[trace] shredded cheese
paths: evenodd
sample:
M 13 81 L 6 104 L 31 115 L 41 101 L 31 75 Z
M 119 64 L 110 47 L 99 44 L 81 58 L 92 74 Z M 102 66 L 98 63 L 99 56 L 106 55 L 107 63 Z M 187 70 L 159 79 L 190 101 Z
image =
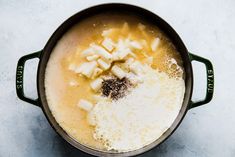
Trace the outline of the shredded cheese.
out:
M 145 71 L 147 71 L 143 77 L 144 78 L 144 82 L 136 87 L 130 94 L 123 98 L 116 101 L 106 101 L 98 102 L 92 110 L 92 114 L 90 114 L 92 120 L 92 124 L 95 128 L 94 138 L 104 141 L 104 143 L 108 150 L 116 150 L 122 152 L 129 151 L 141 148 L 144 146 L 149 144 L 160 137 L 172 124 L 178 114 L 181 107 L 182 102 L 184 93 L 184 80 L 180 79 L 170 78 L 167 74 L 158 72 L 154 70 L 149 66 L 145 66 Z

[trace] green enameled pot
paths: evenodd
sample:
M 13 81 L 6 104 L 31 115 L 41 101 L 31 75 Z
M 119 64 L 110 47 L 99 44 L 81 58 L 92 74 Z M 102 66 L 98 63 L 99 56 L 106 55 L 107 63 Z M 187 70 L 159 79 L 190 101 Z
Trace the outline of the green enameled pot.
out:
M 112 3 L 110 4 L 104 4 L 92 7 L 79 12 L 74 15 L 68 19 L 61 25 L 57 29 L 50 38 L 44 48 L 40 51 L 29 54 L 24 56 L 19 59 L 16 71 L 16 90 L 18 97 L 22 100 L 37 106 L 41 108 L 43 111 L 50 124 L 59 135 L 69 143 L 76 148 L 90 154 L 98 156 L 133 156 L 147 151 L 157 146 L 167 139 L 176 129 L 179 125 L 183 119 L 188 110 L 205 104 L 211 101 L 213 95 L 214 85 L 214 76 L 213 67 L 211 63 L 208 59 L 203 58 L 191 53 L 187 50 L 183 42 L 179 36 L 173 28 L 166 22 L 161 18 L 155 14 L 149 11 L 139 7 L 125 4 Z M 180 112 L 171 127 L 158 139 L 152 143 L 140 149 L 128 152 L 121 153 L 106 151 L 102 151 L 93 149 L 79 143 L 69 136 L 59 125 L 56 121 L 51 112 L 48 105 L 45 93 L 45 86 L 44 82 L 45 74 L 45 70 L 52 51 L 56 44 L 67 31 L 73 26 L 78 23 L 82 20 L 94 15 L 105 12 L 118 13 L 123 13 L 132 14 L 138 16 L 146 21 L 151 23 L 159 27 L 172 41 L 176 47 L 182 58 L 185 71 L 185 85 L 186 89 L 185 91 L 183 103 Z M 37 72 L 37 83 L 38 99 L 32 99 L 24 95 L 23 79 L 24 67 L 26 61 L 34 58 L 39 58 L 39 62 Z M 203 63 L 205 66 L 207 74 L 207 80 L 206 95 L 204 99 L 196 102 L 192 101 L 191 99 L 193 88 L 193 78 L 192 61 L 197 61 Z

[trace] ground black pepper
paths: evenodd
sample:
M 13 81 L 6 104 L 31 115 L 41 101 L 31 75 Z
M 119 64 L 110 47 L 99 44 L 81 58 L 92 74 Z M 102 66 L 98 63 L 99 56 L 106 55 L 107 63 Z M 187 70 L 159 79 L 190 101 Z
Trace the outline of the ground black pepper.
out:
M 128 90 L 128 89 L 131 85 L 130 81 L 125 77 L 123 79 L 115 78 L 113 78 L 107 79 L 102 82 L 102 85 L 101 90 L 102 88 L 102 94 L 105 96 L 109 97 L 114 100 L 116 100 L 125 96 Z

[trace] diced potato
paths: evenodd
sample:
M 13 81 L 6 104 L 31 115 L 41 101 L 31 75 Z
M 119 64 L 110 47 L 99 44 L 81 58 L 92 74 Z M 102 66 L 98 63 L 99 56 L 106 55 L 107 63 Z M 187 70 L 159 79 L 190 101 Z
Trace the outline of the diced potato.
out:
M 128 50 L 130 55 L 133 57 L 136 57 L 136 55 L 132 52 L 130 48 L 141 49 L 143 48 L 141 44 L 136 41 L 132 41 L 128 38 L 126 39 L 125 39 L 123 43 L 121 42 L 118 46 L 120 47 L 117 47 L 117 49 L 122 50 Z
M 90 85 L 92 89 L 96 92 L 99 91 L 100 87 L 101 88 L 103 80 L 100 78 L 98 78 L 92 82 L 91 83 Z
M 113 55 L 112 59 L 115 60 L 123 60 L 128 54 L 132 54 L 131 50 L 129 48 L 125 48 L 127 49 L 119 50 L 115 51 L 113 54 Z
M 142 49 L 143 47 L 142 46 L 139 42 L 135 41 L 131 41 L 130 43 L 131 47 L 132 47 L 136 49 Z
M 112 31 L 112 29 L 107 29 L 109 30 L 104 30 L 102 33 L 103 38 L 104 37 L 107 37 Z
M 143 68 L 141 63 L 137 61 L 133 62 L 130 66 L 130 70 L 137 75 L 141 74 L 143 72 Z
M 92 109 L 87 115 L 87 121 L 89 125 L 94 126 L 96 125 L 95 114 L 94 116 Z
M 140 83 L 143 83 L 143 78 L 141 76 L 135 75 L 135 74 L 131 72 L 130 74 L 129 72 L 127 76 L 130 81 L 133 85 L 136 85 Z
M 129 69 L 131 64 L 134 62 L 134 58 L 129 58 L 125 61 L 124 66 Z
M 112 61 L 116 61 L 120 60 L 118 55 L 118 51 L 115 51 L 112 55 Z
M 126 76 L 126 74 L 119 66 L 115 65 L 114 65 L 111 70 L 112 73 L 120 79 L 121 79 Z
M 108 51 L 112 51 L 114 47 L 115 44 L 114 43 L 110 38 L 105 38 L 102 43 L 102 46 L 106 48 Z
M 82 99 L 81 99 L 78 104 L 78 107 L 84 110 L 89 112 L 93 107 L 93 104 L 90 102 L 86 100 Z
M 141 23 L 138 24 L 138 29 L 140 29 L 142 31 L 147 27 Z
M 127 22 L 124 22 L 123 26 L 121 30 L 121 32 L 125 34 L 126 33 L 129 31 L 129 26 Z
M 138 28 L 143 36 L 143 38 L 148 38 L 148 36 L 145 29 L 146 27 L 146 26 L 140 23 L 138 24 Z
M 94 54 L 98 55 L 103 58 L 107 60 L 110 60 L 112 57 L 112 55 L 102 47 L 94 44 L 91 45 L 91 46 L 94 50 Z
M 98 61 L 97 61 L 99 65 L 103 70 L 107 70 L 111 65 L 111 64 L 107 62 L 102 59 L 98 59 Z
M 130 64 L 134 62 L 134 58 L 129 58 L 126 60 L 127 61 L 125 62 Z
M 89 78 L 91 77 L 94 70 L 97 66 L 97 62 L 95 61 L 91 61 L 93 62 L 86 62 L 81 65 L 77 71 L 77 73 L 80 73 L 84 75 Z
M 75 64 L 70 64 L 68 68 L 68 69 L 72 71 L 76 71 L 77 67 L 77 65 Z
M 78 86 L 79 85 L 77 81 L 75 80 L 70 80 L 69 83 L 70 86 Z
M 141 42 L 142 46 L 146 48 L 147 46 L 148 48 L 148 45 L 146 40 L 142 39 Z
M 144 39 L 148 38 L 148 35 L 146 30 L 146 26 L 140 23 L 138 24 L 138 28 L 143 36 L 143 38 L 146 38 Z
M 93 79 L 100 75 L 103 71 L 103 70 L 97 67 L 98 68 L 95 68 L 92 75 L 92 79 Z
M 129 39 L 124 39 L 126 40 L 119 39 L 117 44 L 116 47 L 117 50 L 122 50 L 128 48 L 129 43 Z
M 90 47 L 82 51 L 82 53 L 81 53 L 83 57 L 89 56 L 94 54 L 94 51 L 92 47 Z
M 70 64 L 68 68 L 69 70 L 74 72 L 75 73 L 80 73 L 80 67 L 75 64 L 71 63 L 73 64 Z
M 129 39 L 124 40 L 126 41 L 120 39 L 117 44 L 115 52 L 113 52 L 113 58 L 111 59 L 116 60 L 122 60 L 129 54 L 134 55 L 132 52 L 129 47 L 130 47 L 129 43 L 130 43 Z
M 113 39 L 115 37 L 119 36 L 121 32 L 121 29 L 119 28 L 113 28 L 103 31 L 102 36 L 104 37 L 108 37 Z
M 88 56 L 85 58 L 89 61 L 93 61 L 98 59 L 100 57 L 97 55 L 90 55 L 92 56 Z
M 151 46 L 152 51 L 156 51 L 158 46 L 160 42 L 160 39 L 158 38 L 156 38 L 152 41 Z
M 118 45 L 123 47 L 120 49 L 130 48 L 131 46 L 130 42 L 131 44 L 131 40 L 128 38 L 124 39 L 126 40 L 121 40 L 119 41 L 121 45 Z M 123 42 L 120 42 L 121 41 Z
M 113 54 L 116 53 L 117 55 L 117 52 L 124 50 L 126 47 L 124 43 L 124 41 L 119 39 L 116 45 L 115 52 L 114 50 Z
M 133 52 L 129 52 L 130 56 L 131 56 L 135 58 L 137 57 Z

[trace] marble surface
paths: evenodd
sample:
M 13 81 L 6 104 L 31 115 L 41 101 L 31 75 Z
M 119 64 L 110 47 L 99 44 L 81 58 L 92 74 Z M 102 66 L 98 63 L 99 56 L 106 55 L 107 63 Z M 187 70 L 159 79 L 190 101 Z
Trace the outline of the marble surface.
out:
M 151 10 L 169 22 L 172 27 L 178 32 L 190 51 L 210 59 L 213 63 L 215 71 L 215 90 L 214 99 L 207 105 L 190 110 L 180 126 L 177 130 L 164 144 L 141 156 L 151 157 L 154 156 L 163 157 L 235 157 L 235 93 L 233 80 L 235 76 L 235 52 L 234 54 L 235 46 L 235 0 L 180 0 L 176 1 L 170 0 L 138 0 L 136 1 L 118 1 L 135 4 Z M 39 0 L 35 1 L 27 0 L 0 0 L 0 65 L 0 157 L 67 157 L 88 156 L 73 148 L 61 139 L 50 126 L 47 121 L 40 108 L 19 100 L 16 96 L 15 89 L 15 72 L 17 60 L 24 55 L 42 49 L 48 39 L 56 28 L 69 17 L 80 10 L 92 5 L 103 3 L 112 1 L 98 0 L 72 0 L 68 1 L 60 0 L 55 1 L 51 0 Z M 25 76 L 26 94 L 32 97 L 37 97 L 35 82 L 36 78 L 37 60 L 32 60 L 27 63 Z M 194 63 L 195 87 L 193 98 L 198 99 L 202 98 L 205 94 L 205 70 L 202 64 Z

